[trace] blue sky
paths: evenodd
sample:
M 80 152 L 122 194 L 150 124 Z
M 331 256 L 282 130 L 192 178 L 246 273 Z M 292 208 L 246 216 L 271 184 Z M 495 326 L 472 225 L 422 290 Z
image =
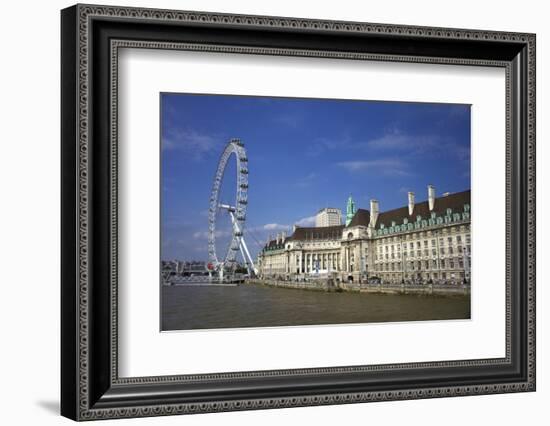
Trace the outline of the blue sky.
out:
M 162 93 L 161 98 L 161 255 L 163 259 L 207 260 L 207 215 L 212 182 L 220 154 L 230 138 L 239 138 L 244 142 L 249 160 L 249 199 L 245 237 L 254 257 L 267 236 L 285 230 L 290 233 L 293 224 L 312 226 L 315 212 L 324 207 L 339 207 L 344 213 L 348 196 L 352 195 L 358 208 L 368 209 L 370 198 L 378 198 L 381 212 L 407 204 L 407 191 L 415 191 L 418 202 L 427 199 L 427 184 L 435 185 L 437 195 L 447 192 L 456 192 L 470 188 L 470 105 L 387 102 L 210 95 L 175 94 Z M 230 202 L 234 199 L 235 167 L 232 163 L 228 168 L 221 193 L 221 200 Z M 219 240 L 218 251 L 223 248 L 230 230 L 229 218 L 221 216 L 218 224 Z

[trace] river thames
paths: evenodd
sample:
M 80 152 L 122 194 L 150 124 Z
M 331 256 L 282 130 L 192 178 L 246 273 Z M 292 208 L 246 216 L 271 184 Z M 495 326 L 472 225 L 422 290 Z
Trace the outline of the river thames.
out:
M 196 286 L 188 285 L 162 286 L 161 331 L 180 330 L 280 326 L 315 325 L 408 321 L 463 319 L 470 319 L 470 296 L 439 297 L 435 296 L 375 294 L 344 292 L 328 292 L 297 289 L 277 288 L 252 284 L 235 286 Z

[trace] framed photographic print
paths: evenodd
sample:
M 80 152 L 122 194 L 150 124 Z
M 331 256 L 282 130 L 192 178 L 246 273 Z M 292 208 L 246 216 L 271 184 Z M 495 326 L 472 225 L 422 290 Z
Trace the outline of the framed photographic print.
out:
M 83 5 L 61 11 L 62 42 L 62 415 L 77 420 L 131 417 L 527 391 L 535 391 L 535 36 L 531 34 Z

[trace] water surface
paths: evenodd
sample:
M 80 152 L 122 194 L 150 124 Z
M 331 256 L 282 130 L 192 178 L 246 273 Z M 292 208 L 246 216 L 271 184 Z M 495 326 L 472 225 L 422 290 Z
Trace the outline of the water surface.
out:
M 232 287 L 216 286 L 162 286 L 161 327 L 162 331 L 175 330 L 228 328 L 333 324 L 458 319 L 470 319 L 470 296 L 443 297 L 412 295 L 392 295 L 342 292 L 342 293 L 280 288 L 246 284 Z

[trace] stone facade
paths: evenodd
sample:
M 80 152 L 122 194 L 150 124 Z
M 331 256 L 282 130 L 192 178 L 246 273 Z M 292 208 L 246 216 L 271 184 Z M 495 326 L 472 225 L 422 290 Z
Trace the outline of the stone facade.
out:
M 428 191 L 428 200 L 414 204 L 414 194 L 409 193 L 407 206 L 379 213 L 377 200 L 371 200 L 370 210 L 358 209 L 348 225 L 324 227 L 296 227 L 291 236 L 269 241 L 259 254 L 257 264 L 260 278 L 269 279 L 301 280 L 310 278 L 331 277 L 343 282 L 353 282 L 381 281 L 387 283 L 415 282 L 454 283 L 470 282 L 471 259 L 470 190 L 435 198 L 435 188 L 429 186 Z

